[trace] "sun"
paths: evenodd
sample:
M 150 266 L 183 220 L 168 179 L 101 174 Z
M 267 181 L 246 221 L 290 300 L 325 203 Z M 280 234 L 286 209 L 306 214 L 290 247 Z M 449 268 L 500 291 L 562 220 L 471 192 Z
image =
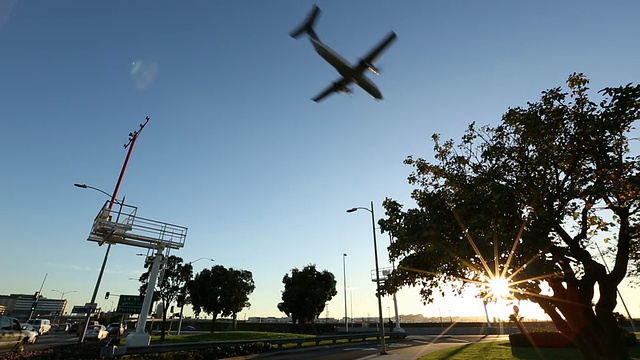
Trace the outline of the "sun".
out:
M 509 283 L 507 279 L 502 277 L 495 277 L 488 281 L 489 290 L 492 298 L 496 298 L 505 299 L 510 296 L 510 292 Z

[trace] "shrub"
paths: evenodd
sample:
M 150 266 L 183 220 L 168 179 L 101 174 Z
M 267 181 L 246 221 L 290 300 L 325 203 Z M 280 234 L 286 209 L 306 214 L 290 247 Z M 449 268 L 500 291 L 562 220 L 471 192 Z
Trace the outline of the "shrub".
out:
M 509 337 L 510 343 L 512 347 L 535 347 L 558 348 L 564 348 L 575 347 L 573 343 L 566 336 L 559 332 L 545 331 L 539 332 L 531 332 L 526 334 L 520 333 L 510 334 Z

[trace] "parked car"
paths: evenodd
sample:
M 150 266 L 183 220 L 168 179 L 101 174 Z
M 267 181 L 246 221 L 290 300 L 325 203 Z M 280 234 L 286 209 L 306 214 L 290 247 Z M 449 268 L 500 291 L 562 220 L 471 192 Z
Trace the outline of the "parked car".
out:
M 186 326 L 182 326 L 181 331 L 194 331 L 197 329 L 193 326 L 189 325 L 184 325 Z
M 50 320 L 46 319 L 31 319 L 27 321 L 27 324 L 33 325 L 36 330 L 38 331 L 39 335 L 44 335 L 48 334 L 51 328 L 51 325 Z
M 0 349 L 6 350 L 7 349 L 14 352 L 20 352 L 24 351 L 24 346 L 27 344 L 29 336 L 25 331 L 21 329 L 21 323 L 15 318 L 4 316 L 0 316 Z
M 87 330 L 86 334 L 85 335 L 85 339 L 93 339 L 102 340 L 106 339 L 109 333 L 104 325 L 91 325 Z
M 112 323 L 107 326 L 107 330 L 110 335 L 122 336 L 126 330 L 127 329 L 125 324 L 119 323 Z
M 70 325 L 71 324 L 65 323 L 57 325 L 55 329 L 54 330 L 55 332 L 59 332 L 61 331 L 65 332 L 69 331 Z
M 28 334 L 28 343 L 34 344 L 37 341 L 39 334 L 38 330 L 32 325 L 30 324 L 22 324 L 21 329 Z
M 80 323 L 76 322 L 71 324 L 70 323 L 69 329 L 67 331 L 70 333 L 77 333 L 79 330 Z

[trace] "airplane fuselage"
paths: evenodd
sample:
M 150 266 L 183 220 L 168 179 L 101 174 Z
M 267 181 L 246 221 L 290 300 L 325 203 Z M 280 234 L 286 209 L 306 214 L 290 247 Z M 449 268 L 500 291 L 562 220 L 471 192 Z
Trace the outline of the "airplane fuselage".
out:
M 318 40 L 311 37 L 308 37 L 317 53 L 337 70 L 341 76 L 348 80 L 354 82 L 376 99 L 382 99 L 382 95 L 380 91 L 374 83 L 364 75 L 364 71 L 357 71 L 355 67 L 350 65 L 349 62 L 325 44 Z

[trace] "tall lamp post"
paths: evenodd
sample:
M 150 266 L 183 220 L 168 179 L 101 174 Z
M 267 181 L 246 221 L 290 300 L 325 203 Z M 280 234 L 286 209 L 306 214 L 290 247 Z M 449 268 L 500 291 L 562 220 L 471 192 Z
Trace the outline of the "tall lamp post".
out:
M 385 327 L 383 322 L 382 303 L 380 293 L 380 286 L 379 267 L 378 262 L 377 243 L 376 238 L 375 217 L 374 212 L 373 201 L 371 201 L 371 208 L 361 207 L 355 207 L 346 211 L 349 213 L 354 212 L 358 210 L 365 210 L 371 213 L 373 236 L 374 253 L 375 259 L 376 281 L 376 294 L 378 302 L 379 322 L 380 337 L 381 347 L 380 354 L 382 355 L 386 354 L 385 335 Z
M 349 330 L 348 322 L 347 301 L 347 296 L 346 275 L 346 260 L 347 254 L 343 252 L 343 287 L 344 295 L 345 325 L 346 332 L 350 331 Z
M 91 299 L 90 304 L 94 304 L 96 300 L 97 294 L 104 272 L 108 258 L 111 246 L 111 243 L 108 243 L 107 249 L 105 253 L 101 267 Z M 111 204 L 115 203 L 122 204 L 124 203 L 124 196 L 122 202 L 118 202 L 112 195 L 98 188 L 84 184 L 75 183 L 74 186 L 81 188 L 90 189 L 100 192 L 113 199 L 112 200 Z M 84 329 L 82 334 L 79 339 L 80 343 L 84 342 L 85 335 L 87 330 L 91 314 L 93 309 L 88 309 L 87 316 L 85 320 Z
M 55 289 L 51 289 L 52 292 L 57 292 L 61 294 L 60 300 L 63 300 L 65 294 L 76 292 L 78 292 L 74 290 L 68 291 L 60 291 Z M 64 309 L 64 307 L 61 311 L 61 316 Z M 54 318 L 54 323 L 55 321 L 55 316 Z
M 182 289 L 182 296 L 183 298 L 181 307 L 180 311 L 179 322 L 177 331 L 177 335 L 180 335 L 181 331 L 183 316 L 183 312 L 184 306 L 186 302 L 186 293 L 187 283 L 186 281 Z M 200 260 L 209 260 L 212 262 L 216 261 L 215 260 L 211 258 L 205 257 L 201 257 L 197 259 L 189 262 L 187 264 L 191 266 L 194 263 Z

